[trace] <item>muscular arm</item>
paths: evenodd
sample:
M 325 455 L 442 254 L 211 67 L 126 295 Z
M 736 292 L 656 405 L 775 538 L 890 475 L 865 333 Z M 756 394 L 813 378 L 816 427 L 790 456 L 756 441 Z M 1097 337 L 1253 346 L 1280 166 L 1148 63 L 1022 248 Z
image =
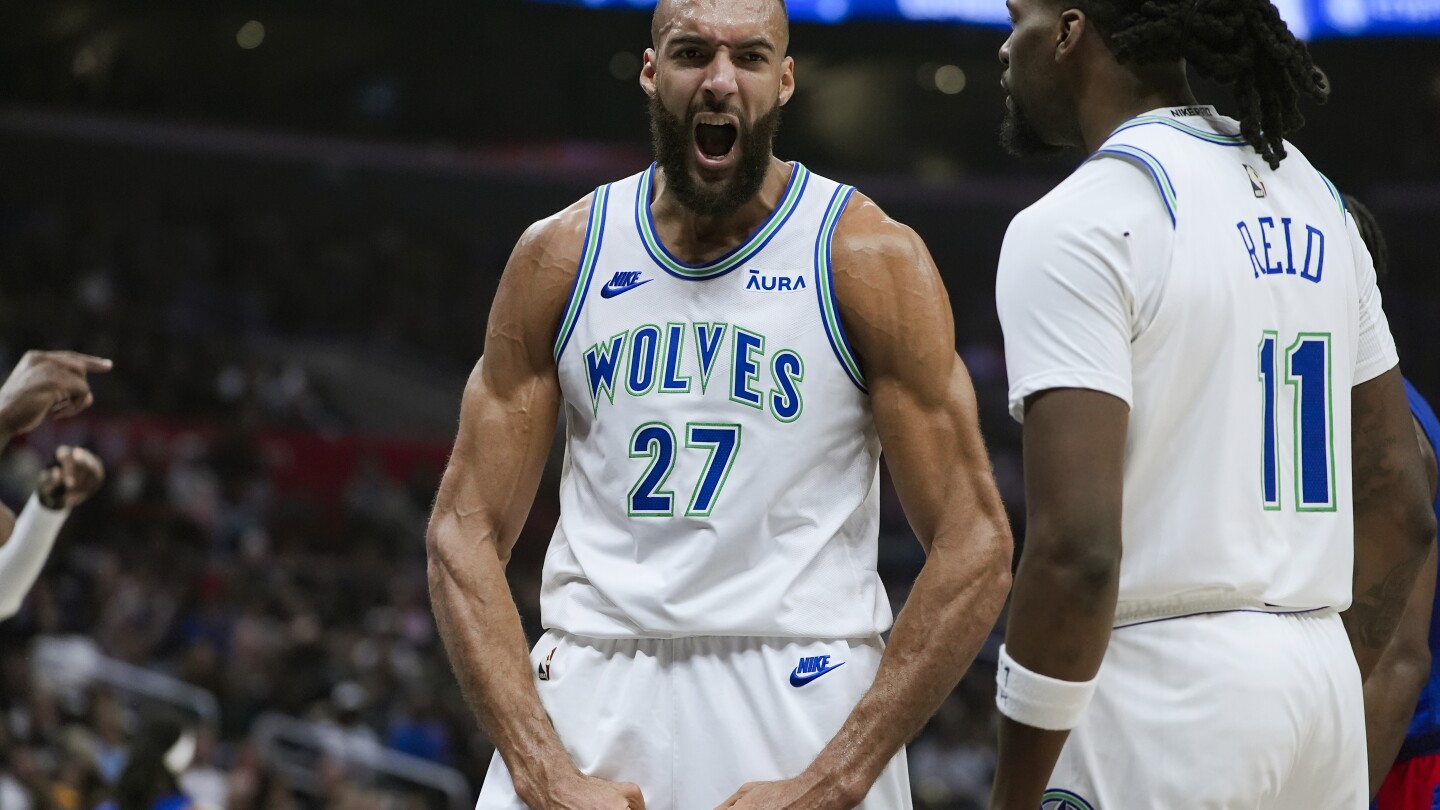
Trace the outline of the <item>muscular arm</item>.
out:
M 628 803 L 615 786 L 582 775 L 570 760 L 548 719 L 535 687 L 519 616 L 505 578 L 505 567 L 535 495 L 555 429 L 561 395 L 551 348 L 579 257 L 587 200 L 533 227 L 523 236 L 505 269 L 490 315 L 483 358 L 475 367 L 465 389 L 457 438 L 427 530 L 428 573 L 433 609 L 453 669 L 468 700 L 511 772 L 518 795 L 531 807 L 624 808 Z
M 852 807 L 862 800 L 889 761 L 937 709 L 975 657 L 1001 609 L 1009 584 L 1011 537 L 980 432 L 972 383 L 954 348 L 954 331 L 948 296 L 925 246 L 909 228 L 887 219 L 877 206 L 857 194 L 843 214 L 832 249 L 836 293 L 844 328 L 855 349 L 869 389 L 874 421 L 905 513 L 927 553 L 926 563 L 895 623 L 873 684 L 800 781 L 811 779 L 826 800 L 782 806 Z
M 1399 624 L 1416 577 L 1435 540 L 1436 522 L 1427 490 L 1426 475 L 1398 368 L 1394 368 L 1352 389 L 1355 558 L 1352 607 L 1342 614 L 1362 676 L 1368 678 Z
M 1108 394 L 1083 389 L 1054 389 L 1031 396 L 1025 407 L 1024 464 L 1027 499 L 1027 530 L 1007 624 L 1006 644 L 1010 657 L 1029 670 L 1066 681 L 1087 681 L 1096 676 L 1108 644 L 1117 600 L 1121 552 L 1123 460 L 1129 410 L 1123 401 Z M 1045 731 L 1002 717 L 998 765 L 991 807 L 1032 809 L 1039 806 L 1048 779 L 1069 732 Z
M 1429 634 L 1436 583 L 1436 548 L 1432 543 L 1428 556 L 1418 573 L 1416 582 L 1394 636 L 1364 685 L 1371 796 L 1378 792 L 1396 758 L 1414 713 L 1418 697 L 1430 675 L 1431 661 Z M 1415 429 L 1427 473 L 1432 501 L 1436 491 L 1437 477 L 1436 460 L 1428 439 L 1417 423 Z

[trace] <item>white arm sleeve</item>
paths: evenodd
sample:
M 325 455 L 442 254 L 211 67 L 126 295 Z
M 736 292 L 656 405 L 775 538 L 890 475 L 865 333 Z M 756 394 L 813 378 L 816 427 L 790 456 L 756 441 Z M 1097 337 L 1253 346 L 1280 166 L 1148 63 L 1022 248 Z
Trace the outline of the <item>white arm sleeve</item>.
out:
M 1374 378 L 1398 365 L 1398 353 L 1383 309 L 1372 258 L 1364 244 L 1352 217 L 1347 212 L 1345 220 L 1357 270 L 1357 288 L 1359 308 L 1357 352 L 1353 383 L 1357 386 Z
M 69 515 L 70 509 L 55 510 L 49 509 L 40 504 L 36 496 L 32 495 L 17 518 L 10 538 L 0 549 L 0 622 L 17 613 L 26 595 L 41 571 L 61 528 Z

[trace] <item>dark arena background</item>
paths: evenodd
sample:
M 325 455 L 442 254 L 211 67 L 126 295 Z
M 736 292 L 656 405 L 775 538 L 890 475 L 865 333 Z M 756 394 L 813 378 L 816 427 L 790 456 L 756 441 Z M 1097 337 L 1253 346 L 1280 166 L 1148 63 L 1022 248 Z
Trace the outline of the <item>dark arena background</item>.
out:
M 134 735 L 150 716 L 172 716 L 199 729 L 198 754 L 181 782 L 198 807 L 235 810 L 471 808 L 492 751 L 451 676 L 427 600 L 424 523 L 454 435 L 463 380 L 482 351 L 485 319 L 504 261 L 522 229 L 607 181 L 639 171 L 650 159 L 639 55 L 649 43 L 649 11 L 632 2 L 302 0 L 298 2 L 50 0 L 0 4 L 0 365 L 7 374 L 27 348 L 69 348 L 114 358 L 114 371 L 93 378 L 95 407 L 13 442 L 0 457 L 0 496 L 18 510 L 55 446 L 84 444 L 108 465 L 105 488 L 73 514 L 20 614 L 0 624 L 0 809 L 90 810 L 109 798 Z M 1017 539 L 1024 538 L 1019 429 L 1005 414 L 1005 371 L 993 296 L 996 259 L 1008 220 L 1073 168 L 1078 156 L 1022 163 L 998 148 L 1003 0 L 792 3 L 798 93 L 786 110 L 776 152 L 859 187 L 927 240 L 953 296 L 958 346 L 978 386 L 982 422 Z M 1332 80 L 1334 95 L 1293 139 L 1338 186 L 1368 203 L 1388 235 L 1391 272 L 1382 289 L 1407 376 L 1432 397 L 1440 396 L 1440 262 L 1440 0 L 1313 0 L 1283 9 Z M 994 763 L 993 643 L 909 751 L 918 808 L 983 808 Z M 508 572 L 531 638 L 538 635 L 539 568 L 557 513 L 558 445 Z M 897 609 L 924 558 L 887 483 L 880 562 Z M 1197 93 L 1233 113 L 1225 94 L 1199 84 Z

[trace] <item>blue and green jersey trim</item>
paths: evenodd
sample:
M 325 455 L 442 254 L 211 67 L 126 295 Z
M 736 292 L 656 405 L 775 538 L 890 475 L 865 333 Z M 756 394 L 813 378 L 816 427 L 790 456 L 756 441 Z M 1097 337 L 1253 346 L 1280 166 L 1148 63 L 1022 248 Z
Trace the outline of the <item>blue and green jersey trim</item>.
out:
M 1177 193 L 1166 170 L 1156 157 L 1143 149 L 1127 144 L 1112 144 L 1097 150 L 1092 157 L 1107 156 L 1115 156 L 1135 163 L 1146 169 L 1154 180 L 1165 204 L 1173 227 L 1177 224 Z
M 1317 174 L 1323 182 L 1332 197 L 1341 210 L 1342 216 L 1348 211 L 1342 196 L 1337 187 L 1324 174 L 1317 171 Z
M 553 355 L 557 362 L 563 352 L 578 321 L 601 250 L 610 185 L 606 184 L 596 188 L 592 201 L 584 241 L 584 246 L 564 316 L 556 336 L 553 351 Z
M 690 264 L 676 259 L 665 247 L 657 235 L 650 206 L 655 168 L 654 164 L 643 173 L 637 189 L 635 208 L 636 225 L 644 248 L 653 261 L 670 275 L 687 280 L 706 280 L 725 274 L 754 258 L 780 231 L 797 208 L 807 186 L 810 173 L 802 164 L 795 162 L 781 202 L 773 209 L 768 217 L 745 242 L 713 261 L 700 264 Z
M 815 287 L 827 338 L 842 368 L 853 383 L 861 392 L 868 393 L 863 374 L 844 331 L 839 315 L 833 281 L 832 262 L 832 241 L 839 219 L 855 189 L 849 186 L 840 185 L 833 193 L 822 219 L 815 246 Z

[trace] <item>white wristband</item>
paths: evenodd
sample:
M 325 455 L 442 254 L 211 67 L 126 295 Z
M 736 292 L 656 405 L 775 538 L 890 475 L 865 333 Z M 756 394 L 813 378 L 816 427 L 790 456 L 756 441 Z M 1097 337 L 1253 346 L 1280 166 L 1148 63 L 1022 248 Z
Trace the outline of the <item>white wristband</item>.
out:
M 1082 682 L 1060 680 L 1027 669 L 1010 657 L 1006 646 L 1001 644 L 998 661 L 996 704 L 1002 714 L 1022 724 L 1046 730 L 1070 730 L 1078 724 L 1094 693 L 1098 677 Z

